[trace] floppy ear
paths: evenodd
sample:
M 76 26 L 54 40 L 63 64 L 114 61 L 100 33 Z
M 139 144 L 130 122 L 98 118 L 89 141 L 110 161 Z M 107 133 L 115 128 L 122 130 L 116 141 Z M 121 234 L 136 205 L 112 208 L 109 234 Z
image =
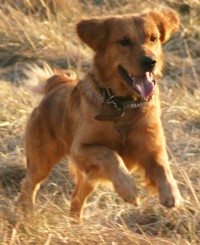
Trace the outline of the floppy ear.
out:
M 177 31 L 179 27 L 180 21 L 178 14 L 173 10 L 169 8 L 165 8 L 167 9 L 159 10 L 154 10 L 150 12 L 149 13 L 150 16 L 152 16 L 157 25 L 159 30 L 161 34 L 160 39 L 163 43 L 167 41 L 173 33 Z
M 85 19 L 81 21 L 77 24 L 77 31 L 78 35 L 83 42 L 84 42 L 95 51 L 100 48 L 103 44 L 103 40 L 106 35 L 106 28 L 105 21 L 101 19 L 95 18 L 91 18 L 93 19 Z

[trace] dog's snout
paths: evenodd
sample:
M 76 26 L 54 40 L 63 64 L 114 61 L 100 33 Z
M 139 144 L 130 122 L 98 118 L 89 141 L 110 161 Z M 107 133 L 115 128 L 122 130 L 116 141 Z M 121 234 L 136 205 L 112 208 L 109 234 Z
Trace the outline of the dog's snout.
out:
M 141 60 L 140 63 L 141 61 L 141 66 L 144 71 L 152 71 L 155 66 L 155 65 L 157 61 L 153 58 L 149 56 L 144 56 L 144 58 L 143 56 Z

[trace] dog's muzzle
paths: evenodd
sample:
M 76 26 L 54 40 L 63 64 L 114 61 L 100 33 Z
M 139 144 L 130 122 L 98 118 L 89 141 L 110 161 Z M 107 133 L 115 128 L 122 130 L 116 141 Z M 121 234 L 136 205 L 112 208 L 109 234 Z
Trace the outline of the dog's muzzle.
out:
M 131 89 L 143 98 L 147 99 L 153 94 L 155 86 L 155 81 L 154 76 L 152 72 L 145 72 L 144 75 L 140 76 L 135 76 L 129 73 L 121 66 L 118 67 L 119 71 L 119 72 L 122 77 Z

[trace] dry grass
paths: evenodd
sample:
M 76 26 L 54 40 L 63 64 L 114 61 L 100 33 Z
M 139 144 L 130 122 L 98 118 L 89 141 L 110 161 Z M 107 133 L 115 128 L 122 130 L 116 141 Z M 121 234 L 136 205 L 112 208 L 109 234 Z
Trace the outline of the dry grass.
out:
M 0 81 L 1 85 L 0 96 L 0 235 L 0 244 L 135 244 L 200 244 L 200 129 L 200 85 L 199 81 L 200 67 L 200 53 L 199 49 L 200 35 L 199 31 L 200 21 L 200 5 L 198 0 L 156 0 L 152 1 L 124 0 L 95 0 L 91 1 L 79 0 L 31 0 L 0 0 L 1 5 L 0 14 Z M 124 203 L 111 189 L 100 188 L 90 199 L 86 205 L 83 221 L 76 224 L 68 215 L 70 196 L 74 184 L 68 173 L 66 161 L 59 163 L 38 194 L 36 210 L 36 215 L 27 220 L 14 212 L 13 205 L 19 189 L 19 184 L 25 173 L 25 161 L 23 143 L 24 129 L 28 115 L 39 99 L 24 88 L 20 81 L 24 78 L 23 72 L 24 66 L 28 63 L 39 63 L 42 59 L 58 66 L 71 68 L 81 75 L 81 71 L 87 70 L 92 53 L 88 48 L 82 45 L 75 35 L 75 22 L 85 16 L 131 12 L 139 11 L 151 7 L 159 7 L 164 5 L 171 6 L 181 14 L 182 25 L 179 33 L 174 36 L 165 46 L 165 64 L 164 78 L 159 81 L 161 89 L 164 125 L 168 142 L 168 150 L 173 171 L 185 200 L 184 206 L 179 209 L 168 210 L 160 206 L 156 197 L 152 197 L 141 188 L 142 205 L 136 208 Z

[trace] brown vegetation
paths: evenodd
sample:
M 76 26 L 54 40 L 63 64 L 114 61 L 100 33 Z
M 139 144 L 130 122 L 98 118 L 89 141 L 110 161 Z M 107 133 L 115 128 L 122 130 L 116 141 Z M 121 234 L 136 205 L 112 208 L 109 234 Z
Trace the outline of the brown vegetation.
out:
M 200 244 L 200 184 L 199 180 L 200 172 L 199 161 L 200 149 L 200 112 L 198 107 L 200 103 L 199 62 L 199 43 L 200 39 L 199 28 L 200 5 L 198 0 L 190 0 L 142 1 L 118 0 L 86 1 L 82 0 L 56 1 L 1 0 L 0 21 L 0 66 L 1 86 L 0 97 L 1 101 L 0 122 L 0 244 L 23 244 L 182 244 Z M 92 56 L 92 52 L 80 43 L 75 33 L 75 24 L 81 17 L 138 12 L 147 8 L 161 7 L 165 5 L 170 6 L 178 11 L 181 17 L 181 30 L 165 46 L 165 67 L 163 79 L 159 79 L 162 97 L 163 119 L 168 145 L 171 167 L 176 178 L 185 201 L 184 206 L 176 210 L 168 210 L 159 205 L 156 198 L 148 196 L 141 188 L 142 204 L 136 208 L 124 203 L 112 190 L 103 188 L 92 196 L 86 205 L 83 222 L 78 224 L 72 222 L 68 216 L 70 196 L 73 183 L 68 173 L 66 161 L 58 164 L 38 194 L 36 215 L 28 221 L 19 215 L 17 224 L 13 207 L 14 201 L 19 189 L 19 184 L 25 172 L 25 165 L 23 139 L 27 117 L 40 98 L 37 98 L 23 86 L 21 82 L 24 78 L 23 69 L 27 63 L 39 63 L 43 60 L 62 67 L 67 67 L 72 69 L 82 76 L 82 72 L 88 69 L 88 61 Z M 141 182 L 139 177 L 136 182 Z

